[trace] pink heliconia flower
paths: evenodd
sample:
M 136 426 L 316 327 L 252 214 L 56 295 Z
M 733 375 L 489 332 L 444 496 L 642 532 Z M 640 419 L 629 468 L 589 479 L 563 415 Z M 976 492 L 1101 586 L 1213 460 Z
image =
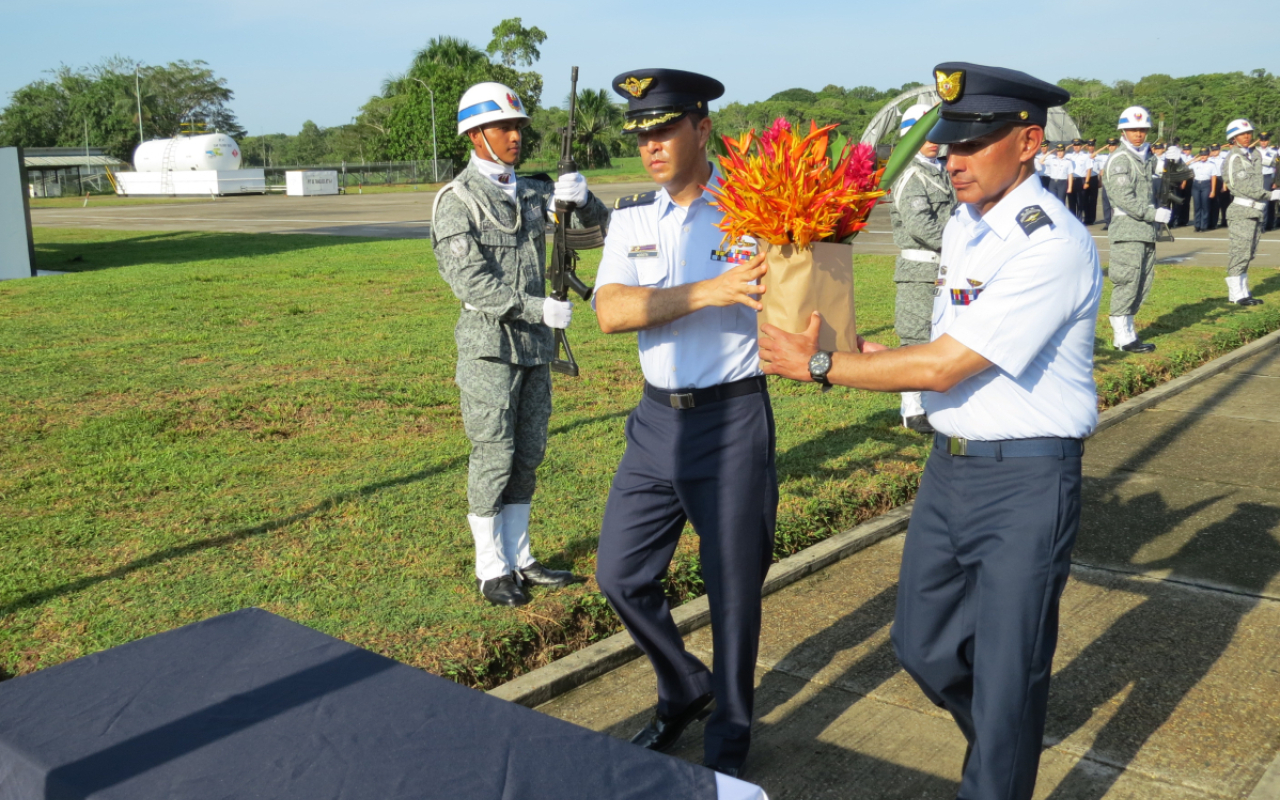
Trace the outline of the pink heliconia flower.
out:
M 774 144 L 783 133 L 791 131 L 791 126 L 785 117 L 780 117 L 775 120 L 774 124 L 763 133 L 759 139 L 759 144 L 760 148 L 768 158 L 773 158 L 775 154 L 774 148 Z

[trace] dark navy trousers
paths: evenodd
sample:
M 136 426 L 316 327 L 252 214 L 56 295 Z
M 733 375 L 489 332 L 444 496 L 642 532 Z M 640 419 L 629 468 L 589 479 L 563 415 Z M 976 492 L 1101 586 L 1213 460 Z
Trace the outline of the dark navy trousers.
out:
M 896 616 L 891 635 L 898 658 L 931 701 L 950 712 L 972 748 L 957 800 L 1028 800 L 1032 797 L 1042 745 L 1052 664 L 1057 641 L 1059 600 L 1067 579 L 1080 516 L 1081 457 L 1007 458 L 952 456 L 936 444 L 927 463 L 905 540 Z
M 1193 181 L 1192 190 L 1192 197 L 1194 204 L 1195 231 L 1205 231 L 1210 229 L 1211 200 L 1210 196 L 1211 186 L 1211 180 Z
M 691 701 L 712 690 L 717 705 L 704 730 L 705 762 L 717 767 L 740 767 L 748 751 L 753 710 L 754 678 L 761 621 L 761 588 L 771 561 L 778 498 L 774 423 L 767 391 L 678 410 L 645 395 L 626 422 L 626 450 L 614 479 L 605 511 L 597 558 L 597 582 L 657 674 L 659 714 L 679 714 Z M 699 536 L 701 568 L 710 607 L 714 654 L 711 672 L 685 649 L 661 584 L 687 520 Z

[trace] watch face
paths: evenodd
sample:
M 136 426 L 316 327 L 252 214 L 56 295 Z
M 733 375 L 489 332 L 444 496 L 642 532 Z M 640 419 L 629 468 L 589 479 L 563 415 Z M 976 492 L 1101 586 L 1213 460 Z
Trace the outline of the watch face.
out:
M 816 380 L 824 378 L 831 367 L 832 359 L 831 353 L 823 351 L 815 354 L 811 359 L 809 365 L 811 376 Z

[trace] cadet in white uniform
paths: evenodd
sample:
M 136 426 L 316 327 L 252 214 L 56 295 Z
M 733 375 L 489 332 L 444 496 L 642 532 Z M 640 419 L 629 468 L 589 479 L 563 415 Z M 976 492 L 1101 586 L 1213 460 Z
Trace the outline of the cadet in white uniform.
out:
M 1054 153 L 1044 161 L 1044 170 L 1049 179 L 1049 190 L 1060 202 L 1067 203 L 1068 189 L 1072 180 L 1073 163 L 1065 157 L 1065 145 L 1060 143 L 1055 146 Z
M 1268 192 L 1278 188 L 1275 181 L 1276 171 L 1276 162 L 1279 151 L 1271 145 L 1271 133 L 1263 131 L 1259 135 L 1259 140 L 1257 151 L 1261 159 L 1262 166 L 1263 186 Z M 1263 223 L 1263 231 L 1269 231 L 1275 228 L 1276 222 L 1276 201 L 1268 201 Z
M 951 713 L 970 746 L 957 796 L 966 800 L 1027 800 L 1032 797 L 1042 744 L 1061 593 L 1066 582 L 1080 513 L 1082 439 L 1097 425 L 1092 357 L 1102 278 L 1097 251 L 1087 230 L 1035 180 L 1032 162 L 1051 108 L 1070 99 L 1066 91 L 1018 71 L 950 62 L 935 68 L 944 107 L 929 139 L 950 144 L 948 166 L 960 203 L 943 236 L 941 290 L 935 301 L 932 343 L 892 349 L 860 342 L 861 353 L 817 353 L 818 317 L 804 334 L 791 335 L 766 325 L 759 344 L 767 373 L 879 391 L 925 389 L 925 406 L 938 433 L 917 497 L 905 543 L 892 638 L 899 659 L 930 699 Z
M 1194 205 L 1194 216 L 1195 230 L 1199 232 L 1208 230 L 1211 210 L 1215 198 L 1214 185 L 1214 178 L 1217 174 L 1217 167 L 1209 158 L 1210 150 L 1205 147 L 1200 149 L 1198 154 L 1189 165 L 1194 175 L 1191 195 Z

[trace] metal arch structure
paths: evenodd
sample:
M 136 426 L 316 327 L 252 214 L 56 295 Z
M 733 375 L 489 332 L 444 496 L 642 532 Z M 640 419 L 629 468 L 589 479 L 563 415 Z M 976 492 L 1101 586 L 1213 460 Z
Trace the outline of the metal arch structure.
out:
M 883 143 L 893 144 L 898 126 L 905 110 L 917 103 L 938 104 L 941 100 L 934 87 L 926 85 L 912 89 L 899 95 L 885 105 L 869 122 L 860 139 L 861 142 L 873 146 Z M 1062 106 L 1050 108 L 1045 132 L 1047 140 L 1051 142 L 1067 142 L 1080 136 L 1079 128 Z

